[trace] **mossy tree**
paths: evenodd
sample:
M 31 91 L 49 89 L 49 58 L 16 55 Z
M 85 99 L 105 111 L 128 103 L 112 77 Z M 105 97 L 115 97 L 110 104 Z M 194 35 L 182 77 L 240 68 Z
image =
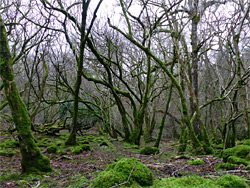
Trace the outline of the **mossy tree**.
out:
M 33 135 L 31 129 L 31 119 L 24 103 L 20 95 L 15 81 L 15 77 L 12 66 L 13 66 L 13 58 L 10 51 L 4 22 L 0 14 L 0 74 L 3 84 L 7 100 L 12 113 L 14 123 L 16 125 L 22 158 L 21 163 L 23 173 L 38 173 L 51 172 L 52 170 L 49 159 L 41 154 L 40 150 L 35 143 Z

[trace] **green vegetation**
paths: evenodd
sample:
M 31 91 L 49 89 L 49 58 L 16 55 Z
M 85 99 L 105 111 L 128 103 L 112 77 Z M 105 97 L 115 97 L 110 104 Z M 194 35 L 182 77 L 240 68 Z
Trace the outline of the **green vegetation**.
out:
M 158 154 L 159 153 L 159 149 L 156 147 L 151 147 L 148 146 L 144 147 L 141 151 L 140 149 L 140 154 L 149 155 L 154 154 Z
M 246 145 L 239 145 L 237 146 L 236 146 L 232 148 L 224 149 L 226 150 L 222 151 L 221 157 L 222 157 L 224 162 L 228 162 L 227 161 L 230 156 L 234 156 L 242 158 L 244 158 L 249 154 L 250 150 L 250 146 Z
M 188 161 L 188 164 L 191 165 L 205 165 L 205 162 L 202 160 L 191 160 L 193 161 Z
M 214 168 L 219 169 L 221 169 L 232 170 L 236 168 L 236 164 L 228 163 L 221 163 L 216 165 L 215 164 Z
M 15 148 L 19 147 L 19 142 L 17 140 L 13 139 L 8 139 L 2 143 L 0 143 L 0 147 L 5 148 Z
M 88 144 L 84 144 L 79 147 L 83 150 L 81 151 L 90 151 L 91 149 L 90 145 Z
M 175 178 L 173 177 L 165 179 L 160 180 L 156 182 L 155 183 L 152 187 L 153 188 L 199 188 L 220 188 L 222 187 L 218 185 L 214 182 L 210 180 L 202 178 L 198 176 L 184 176 L 186 177 L 179 178 Z
M 83 151 L 81 147 L 77 147 L 72 150 L 72 154 L 76 155 L 82 153 L 82 151 Z
M 51 145 L 51 146 L 47 148 L 47 152 L 49 153 L 53 153 L 56 154 L 58 150 L 58 147 L 55 145 Z
M 153 184 L 153 175 L 151 171 L 145 166 L 137 161 L 133 158 L 130 159 L 124 158 L 117 161 L 119 162 L 114 162 L 110 165 L 109 165 L 105 171 L 100 173 L 97 178 L 93 180 L 89 187 L 93 187 L 104 188 L 113 186 L 121 183 L 125 183 L 127 180 L 126 186 L 128 186 L 135 182 L 142 186 L 149 186 Z
M 217 184 L 223 187 L 228 188 L 245 188 L 249 187 L 243 179 L 238 176 L 233 176 L 235 175 L 226 174 L 228 175 L 223 176 L 216 181 L 216 185 Z
M 242 164 L 246 166 L 249 164 L 250 164 L 250 162 L 244 159 L 234 156 L 230 156 L 227 161 L 233 164 Z

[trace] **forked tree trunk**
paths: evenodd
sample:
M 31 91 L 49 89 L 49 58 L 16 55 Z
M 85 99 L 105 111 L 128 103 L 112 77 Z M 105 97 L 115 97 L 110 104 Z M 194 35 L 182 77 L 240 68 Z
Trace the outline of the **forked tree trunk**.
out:
M 15 81 L 15 77 L 13 72 L 12 65 L 13 63 L 9 48 L 8 43 L 5 26 L 0 14 L 0 75 L 3 82 L 4 87 L 9 106 L 11 110 L 14 122 L 17 128 L 19 142 L 20 144 L 20 149 L 22 158 L 21 163 L 22 169 L 22 173 L 32 173 L 51 172 L 52 170 L 49 159 L 41 154 L 40 150 L 35 143 L 33 135 L 31 129 L 31 120 L 28 112 L 24 103 L 21 98 Z

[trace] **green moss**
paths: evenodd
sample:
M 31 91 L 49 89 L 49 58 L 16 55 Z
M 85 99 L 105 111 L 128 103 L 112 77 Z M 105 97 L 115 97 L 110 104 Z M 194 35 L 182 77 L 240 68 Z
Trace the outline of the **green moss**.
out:
M 243 145 L 247 145 L 250 146 L 250 139 L 246 140 L 244 140 Z
M 188 164 L 191 165 L 205 165 L 205 162 L 202 160 L 191 160 L 193 161 L 188 161 Z
M 19 147 L 19 142 L 17 140 L 13 139 L 7 139 L 5 142 L 1 143 L 0 142 L 0 147 L 7 148 L 14 148 Z
M 45 138 L 37 142 L 37 146 L 42 147 L 46 147 L 50 145 L 51 141 L 51 139 L 47 138 Z
M 243 179 L 238 176 L 233 176 L 235 175 L 226 174 L 228 175 L 223 176 L 216 181 L 216 185 L 217 184 L 223 187 L 228 188 L 247 188 L 248 186 Z
M 22 173 L 29 174 L 43 174 L 53 172 L 53 170 L 50 165 L 50 160 L 46 156 L 39 154 L 39 155 L 32 159 L 28 160 L 26 158 L 25 162 L 23 157 L 21 162 L 22 166 Z
M 91 149 L 90 145 L 88 144 L 84 144 L 79 147 L 83 150 L 81 151 L 90 151 Z
M 220 163 L 222 164 L 218 164 L 214 166 L 214 168 L 219 169 L 223 169 L 232 170 L 236 168 L 236 164 L 228 163 Z
M 63 133 L 60 135 L 60 139 L 65 140 L 69 137 L 70 133 Z
M 130 180 L 127 185 L 128 186 L 135 182 L 142 186 L 149 186 L 153 184 L 153 175 L 151 171 L 145 166 L 137 161 L 133 158 L 129 159 L 125 158 L 118 161 L 119 162 L 114 162 L 110 165 L 109 165 L 105 171 L 100 173 L 96 179 L 95 178 L 90 186 L 91 187 L 101 187 L 99 188 L 110 187 L 127 181 L 130 174 L 131 174 Z
M 20 176 L 20 174 L 1 174 L 0 178 L 0 182 L 7 182 L 5 181 L 15 180 L 19 178 Z
M 103 140 L 102 142 L 101 140 L 100 147 L 105 146 L 110 147 L 114 147 L 114 145 L 108 141 L 107 140 Z
M 205 179 L 198 176 L 184 176 L 186 177 L 179 178 L 175 178 L 173 177 L 165 179 L 160 180 L 159 179 L 157 183 L 156 181 L 152 187 L 153 188 L 209 188 L 221 188 L 221 186 L 217 185 L 216 184 L 216 183 L 208 179 Z
M 222 157 L 224 162 L 227 162 L 227 160 L 230 156 L 234 156 L 242 158 L 244 158 L 249 154 L 250 150 L 250 146 L 244 145 L 237 145 L 239 146 L 234 146 L 236 147 L 226 149 L 222 152 L 221 157 Z
M 156 147 L 152 147 L 146 146 L 146 147 L 141 150 L 140 149 L 140 154 L 149 155 L 154 154 L 158 154 L 159 153 L 159 149 Z
M 0 150 L 0 156 L 7 156 L 11 157 L 15 155 L 17 153 L 14 151 L 4 150 Z
M 66 155 L 67 153 L 63 150 L 61 149 L 57 151 L 57 154 L 62 155 Z
M 246 168 L 246 170 L 250 170 L 250 164 L 248 164 Z
M 51 145 L 51 146 L 47 148 L 47 152 L 50 153 L 57 153 L 58 149 L 59 148 L 55 145 Z
M 102 172 L 100 173 L 99 174 L 97 178 L 93 180 L 94 181 L 90 184 L 89 188 L 93 188 L 96 187 L 101 188 L 105 188 L 113 186 L 121 183 L 126 182 L 128 177 L 125 175 L 119 172 L 114 171 L 116 170 L 110 169 L 112 170 Z
M 77 142 L 81 145 L 84 144 L 89 144 L 89 141 L 87 140 L 82 140 L 80 141 Z
M 82 151 L 83 151 L 81 147 L 77 147 L 72 150 L 72 154 L 76 155 L 82 153 Z
M 230 156 L 227 161 L 234 164 L 242 164 L 246 166 L 249 164 L 250 164 L 250 162 L 244 159 L 234 156 Z

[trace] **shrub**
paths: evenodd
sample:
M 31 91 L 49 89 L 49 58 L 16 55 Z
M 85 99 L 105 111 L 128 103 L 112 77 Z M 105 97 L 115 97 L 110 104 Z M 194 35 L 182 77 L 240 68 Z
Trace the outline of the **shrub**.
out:
M 149 155 L 154 154 L 158 154 L 159 153 L 159 149 L 156 147 L 152 147 L 146 146 L 146 147 L 141 150 L 140 149 L 140 154 Z

